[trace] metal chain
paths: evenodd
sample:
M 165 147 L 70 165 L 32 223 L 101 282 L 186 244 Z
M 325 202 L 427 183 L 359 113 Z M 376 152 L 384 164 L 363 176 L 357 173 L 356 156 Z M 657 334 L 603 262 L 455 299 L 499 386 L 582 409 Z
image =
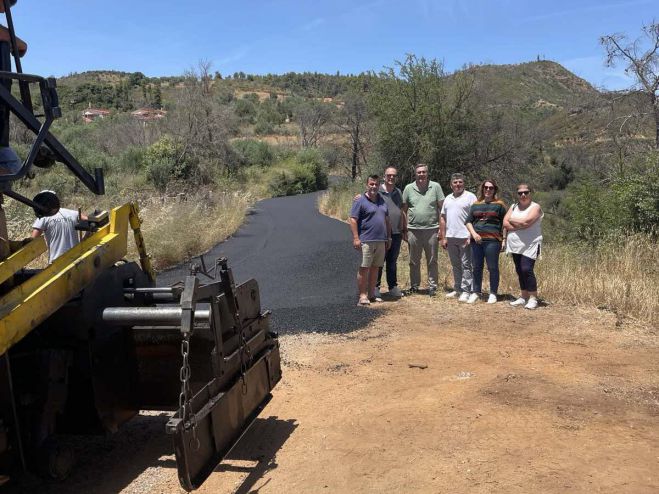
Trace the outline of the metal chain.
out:
M 196 415 L 191 409 L 191 399 L 190 382 L 191 372 L 189 364 L 189 355 L 190 351 L 189 340 L 189 334 L 184 334 L 181 344 L 181 354 L 183 358 L 182 365 L 180 372 L 181 392 L 179 396 L 179 406 L 181 410 L 183 420 L 186 427 L 189 421 L 192 427 L 192 445 L 194 450 L 198 450 L 200 446 L 200 442 L 197 436 L 197 428 Z
M 244 328 L 241 327 L 240 334 L 240 361 L 241 369 L 242 391 L 243 395 L 247 393 L 247 384 L 246 373 L 252 361 L 252 355 L 244 333 Z
M 243 395 L 247 393 L 247 383 L 246 378 L 247 364 L 245 361 L 245 354 L 244 350 L 245 344 L 245 340 L 243 328 L 241 327 L 239 336 L 240 340 L 240 348 L 239 352 L 240 362 L 240 370 L 242 385 L 242 393 Z

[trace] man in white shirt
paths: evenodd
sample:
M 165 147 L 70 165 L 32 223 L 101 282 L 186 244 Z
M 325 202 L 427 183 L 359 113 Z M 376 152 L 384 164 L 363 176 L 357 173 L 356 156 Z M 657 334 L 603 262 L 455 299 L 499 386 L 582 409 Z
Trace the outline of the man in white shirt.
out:
M 86 215 L 81 215 L 76 211 L 60 207 L 60 201 L 54 191 L 44 190 L 35 196 L 33 200 L 34 202 L 43 206 L 50 212 L 46 215 L 41 211 L 35 210 L 37 218 L 33 225 L 33 230 L 31 236 L 34 238 L 44 235 L 49 249 L 49 264 L 79 243 L 79 235 L 75 228 L 76 223 L 80 219 L 87 219 Z
M 451 188 L 453 192 L 447 196 L 443 203 L 440 215 L 440 234 L 442 247 L 447 250 L 452 267 L 454 280 L 454 290 L 447 294 L 446 298 L 454 298 L 459 295 L 459 301 L 466 302 L 472 290 L 472 263 L 469 232 L 465 226 L 465 221 L 469 213 L 471 206 L 476 200 L 476 195 L 464 189 L 464 176 L 460 173 L 454 173 L 451 177 Z

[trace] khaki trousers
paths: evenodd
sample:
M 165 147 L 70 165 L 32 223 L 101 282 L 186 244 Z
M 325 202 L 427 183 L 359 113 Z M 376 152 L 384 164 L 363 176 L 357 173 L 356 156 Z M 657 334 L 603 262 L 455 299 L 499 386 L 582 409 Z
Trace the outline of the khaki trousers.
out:
M 438 272 L 438 228 L 430 229 L 408 229 L 408 239 L 410 255 L 409 263 L 410 271 L 410 284 L 412 288 L 419 288 L 421 280 L 420 267 L 422 253 L 425 253 L 428 273 L 428 289 L 437 290 Z

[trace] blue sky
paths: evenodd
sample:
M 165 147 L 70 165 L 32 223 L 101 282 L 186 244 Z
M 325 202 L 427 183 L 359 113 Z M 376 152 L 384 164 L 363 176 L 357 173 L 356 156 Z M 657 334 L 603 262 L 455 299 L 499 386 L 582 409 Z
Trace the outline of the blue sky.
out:
M 659 2 L 655 0 L 587 0 L 583 1 L 461 0 L 442 1 L 420 0 L 393 1 L 387 0 L 360 1 L 335 0 L 297 1 L 287 0 L 227 2 L 207 0 L 169 1 L 141 0 L 108 2 L 97 0 L 20 0 L 12 10 L 17 34 L 28 42 L 29 50 L 23 61 L 23 71 L 30 73 L 59 76 L 95 69 L 140 71 L 149 76 L 179 75 L 202 59 L 211 62 L 213 69 L 227 75 L 239 71 L 258 74 L 308 71 L 354 73 L 390 66 L 408 53 L 442 60 L 449 72 L 469 63 L 507 64 L 535 60 L 537 56 L 558 62 L 596 86 L 615 90 L 631 85 L 621 68 L 609 69 L 604 66 L 604 52 L 598 41 L 600 35 L 621 32 L 638 38 L 641 26 L 659 18 Z

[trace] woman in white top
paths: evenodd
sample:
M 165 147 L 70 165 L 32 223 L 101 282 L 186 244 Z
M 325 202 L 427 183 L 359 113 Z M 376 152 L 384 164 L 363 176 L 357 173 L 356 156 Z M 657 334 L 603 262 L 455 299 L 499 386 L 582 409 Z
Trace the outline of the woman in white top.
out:
M 508 211 L 504 219 L 504 228 L 508 231 L 506 247 L 506 252 L 512 254 L 521 290 L 521 296 L 510 304 L 514 306 L 523 306 L 528 309 L 534 309 L 538 307 L 537 294 L 537 283 L 534 271 L 534 264 L 539 254 L 542 240 L 541 223 L 544 214 L 539 204 L 532 201 L 531 194 L 531 189 L 528 184 L 522 183 L 517 186 L 518 203 L 513 205 Z

